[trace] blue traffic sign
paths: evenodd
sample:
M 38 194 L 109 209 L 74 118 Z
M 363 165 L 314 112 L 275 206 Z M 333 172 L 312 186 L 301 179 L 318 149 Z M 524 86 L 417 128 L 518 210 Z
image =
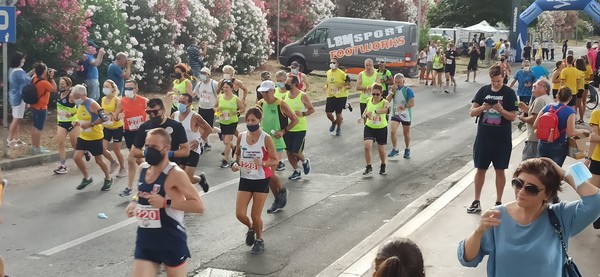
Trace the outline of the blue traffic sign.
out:
M 5 43 L 16 43 L 16 8 L 14 7 L 0 6 L 0 42 Z

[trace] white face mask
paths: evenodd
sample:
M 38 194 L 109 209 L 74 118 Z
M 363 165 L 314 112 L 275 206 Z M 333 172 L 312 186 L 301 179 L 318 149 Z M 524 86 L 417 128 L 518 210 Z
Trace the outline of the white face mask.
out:
M 223 78 L 226 80 L 231 80 L 231 75 L 229 74 L 223 74 Z
M 330 62 L 330 69 L 334 70 L 335 68 L 336 70 L 336 64 L 331 64 Z
M 206 81 L 208 79 L 206 75 L 202 74 L 201 75 L 200 73 L 199 78 L 201 81 Z
M 108 96 L 108 95 L 112 94 L 112 89 L 108 88 L 103 88 L 103 90 L 102 90 L 104 95 Z
M 525 72 L 526 71 L 530 71 L 530 67 L 528 66 L 527 66 L 523 68 Z
M 133 90 L 129 90 L 125 89 L 124 92 L 125 96 L 129 98 L 134 98 L 135 96 L 135 95 Z

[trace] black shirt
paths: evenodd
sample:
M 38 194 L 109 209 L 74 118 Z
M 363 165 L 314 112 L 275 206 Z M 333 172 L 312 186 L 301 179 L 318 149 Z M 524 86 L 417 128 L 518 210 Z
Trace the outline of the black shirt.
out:
M 447 51 L 446 52 L 446 56 L 445 54 L 446 59 L 445 64 L 449 66 L 455 66 L 456 62 L 456 58 L 458 55 L 457 51 L 453 50 L 449 50 Z
M 530 58 L 531 54 L 532 47 L 530 46 L 525 46 L 523 49 L 523 56 L 526 58 Z
M 158 126 L 154 126 L 151 121 L 147 121 L 140 125 L 135 138 L 134 145 L 136 148 L 141 149 L 144 147 L 147 132 L 155 128 L 162 128 L 166 130 L 171 136 L 171 148 L 170 150 L 174 151 L 179 150 L 181 144 L 188 142 L 186 133 L 184 128 L 182 124 L 172 119 L 168 118 L 162 125 Z
M 510 121 L 505 119 L 501 114 L 492 108 L 491 110 L 485 111 L 479 116 L 477 138 L 480 139 L 484 139 L 489 141 L 506 142 L 510 143 L 512 130 Z M 518 110 L 516 92 L 512 89 L 505 85 L 497 92 L 492 91 L 490 84 L 485 86 L 481 87 L 474 97 L 472 103 L 483 105 L 484 101 L 490 103 L 500 103 L 505 111 L 513 112 Z
M 470 53 L 469 54 L 470 58 L 470 62 L 475 61 L 479 58 L 479 54 L 480 55 L 476 49 L 479 47 L 477 46 L 473 46 L 473 47 Z

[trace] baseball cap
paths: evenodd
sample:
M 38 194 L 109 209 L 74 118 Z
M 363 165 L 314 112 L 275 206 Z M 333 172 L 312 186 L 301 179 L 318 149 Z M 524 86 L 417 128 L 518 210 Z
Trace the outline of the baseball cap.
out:
M 209 70 L 207 67 L 203 67 L 200 71 L 201 73 L 205 73 L 205 74 L 210 76 L 211 74 L 210 68 Z
M 257 90 L 259 92 L 267 92 L 276 88 L 275 83 L 269 80 L 265 80 L 267 81 L 263 81 L 260 86 Z

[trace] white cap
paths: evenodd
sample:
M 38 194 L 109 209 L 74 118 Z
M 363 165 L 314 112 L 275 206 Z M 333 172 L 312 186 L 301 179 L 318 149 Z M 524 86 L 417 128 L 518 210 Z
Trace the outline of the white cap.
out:
M 211 74 L 211 72 L 209 68 L 205 67 L 203 67 L 200 72 L 210 76 Z
M 265 80 L 267 81 L 263 81 L 257 91 L 260 92 L 266 92 L 271 90 L 275 90 L 276 87 L 274 82 L 273 82 L 269 80 Z

